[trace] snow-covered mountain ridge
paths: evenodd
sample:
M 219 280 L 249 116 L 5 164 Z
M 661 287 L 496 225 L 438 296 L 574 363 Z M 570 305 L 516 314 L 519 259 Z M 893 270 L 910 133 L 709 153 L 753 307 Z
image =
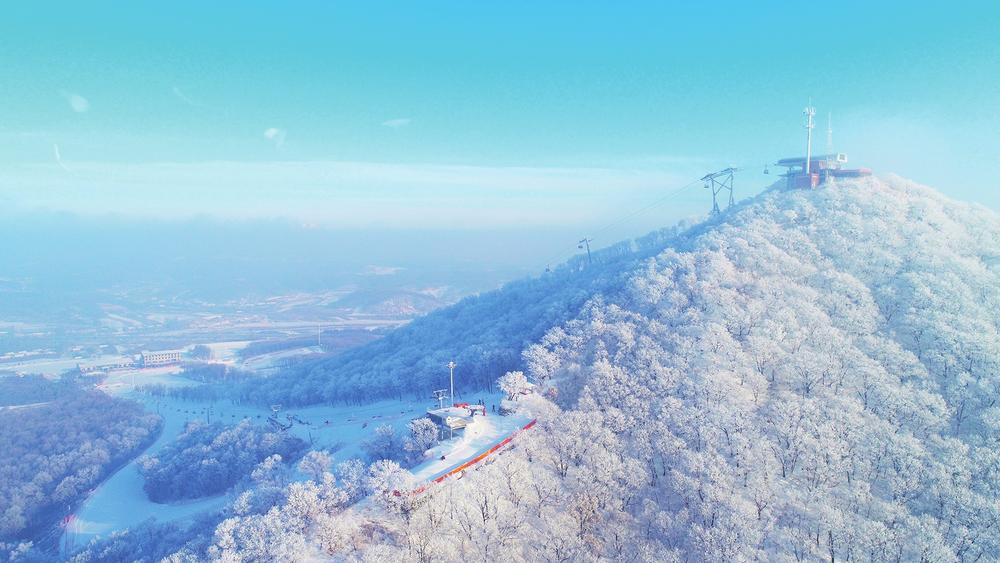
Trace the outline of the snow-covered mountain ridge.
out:
M 544 411 L 537 440 L 446 493 L 471 510 L 486 494 L 495 496 L 493 518 L 475 524 L 475 542 L 459 542 L 469 525 L 461 515 L 446 519 L 427 537 L 406 526 L 393 541 L 403 558 L 414 557 L 412 533 L 431 542 L 455 559 L 481 556 L 486 548 L 509 550 L 515 559 L 623 560 L 747 560 L 751 559 L 970 560 L 1000 558 L 1000 336 L 999 219 L 987 209 L 952 202 L 935 192 L 897 178 L 851 182 L 813 191 L 772 190 L 673 241 L 671 246 L 587 300 L 580 313 L 552 328 L 523 354 L 530 374 L 557 387 L 561 410 Z M 427 507 L 416 514 L 430 522 L 441 516 Z M 515 475 L 518 487 L 504 487 Z
M 500 349 L 504 356 L 481 371 L 521 367 L 553 393 L 528 399 L 523 407 L 540 422 L 493 462 L 419 498 L 387 495 L 389 511 L 377 512 L 313 504 L 288 492 L 270 512 L 232 517 L 219 526 L 205 553 L 222 560 L 293 560 L 304 556 L 379 561 L 740 561 L 758 560 L 987 561 L 1000 559 L 1000 220 L 991 210 L 950 201 L 934 191 L 897 178 L 845 182 L 812 191 L 773 189 L 695 227 L 667 231 L 599 255 L 592 268 L 577 261 L 537 280 L 520 282 L 427 316 L 333 365 L 316 366 L 295 389 L 303 401 L 341 399 L 336 386 L 360 379 L 390 384 L 397 393 L 420 388 L 453 352 L 484 355 Z M 316 488 L 339 486 L 332 475 Z
M 696 236 L 652 259 L 618 291 L 595 298 L 579 317 L 551 331 L 526 354 L 532 374 L 561 380 L 566 404 L 612 431 L 622 456 L 645 466 L 645 480 L 634 489 L 653 502 L 641 521 L 663 522 L 652 545 L 667 547 L 680 556 L 720 560 L 752 558 L 843 558 L 883 560 L 944 560 L 998 557 L 1000 398 L 1000 280 L 995 257 L 1000 251 L 1000 222 L 994 212 L 949 201 L 935 192 L 898 179 L 849 183 L 813 191 L 770 191 Z

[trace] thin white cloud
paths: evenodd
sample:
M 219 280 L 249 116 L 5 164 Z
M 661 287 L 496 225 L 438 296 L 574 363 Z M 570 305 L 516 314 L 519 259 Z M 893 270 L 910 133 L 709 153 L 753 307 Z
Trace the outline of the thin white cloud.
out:
M 275 147 L 280 149 L 284 144 L 286 139 L 287 131 L 279 128 L 272 127 L 267 129 L 263 133 L 264 137 L 268 139 L 274 143 Z
M 172 88 L 172 92 L 175 97 L 184 103 L 190 106 L 195 107 L 204 107 L 203 105 L 195 101 L 185 94 L 178 86 L 174 85 Z
M 59 167 L 66 171 L 66 172 L 70 172 L 69 168 L 63 163 L 60 151 L 58 144 L 54 143 L 53 145 L 54 157 Z
M 89 100 L 78 94 L 65 91 L 61 91 L 60 93 L 68 103 L 73 111 L 77 113 L 86 113 L 90 108 Z
M 19 209 L 41 208 L 90 214 L 118 213 L 144 217 L 176 218 L 203 215 L 236 219 L 282 217 L 319 226 L 417 228 L 478 228 L 535 226 L 550 227 L 601 221 L 627 211 L 697 177 L 683 167 L 647 168 L 512 167 L 334 161 L 159 163 L 135 164 L 73 161 L 72 174 L 66 174 L 55 161 L 48 165 L 25 165 L 0 167 L 0 185 L 11 186 L 8 194 Z M 704 203 L 700 189 L 696 195 L 699 211 Z M 277 141 L 282 130 L 275 131 L 267 140 Z
M 385 266 L 369 265 L 363 270 L 362 275 L 369 276 L 389 276 L 394 275 L 406 269 L 405 268 L 393 266 Z
M 382 125 L 393 129 L 404 127 L 408 125 L 412 122 L 412 118 L 394 118 L 382 122 Z

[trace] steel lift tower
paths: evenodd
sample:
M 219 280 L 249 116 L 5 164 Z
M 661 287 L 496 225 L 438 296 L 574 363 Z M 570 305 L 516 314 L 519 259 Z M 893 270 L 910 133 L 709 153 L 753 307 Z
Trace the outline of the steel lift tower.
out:
M 592 265 L 592 256 L 591 254 L 590 243 L 594 240 L 588 237 L 585 237 L 579 241 L 578 245 L 578 249 L 582 249 L 586 248 L 588 260 L 588 265 Z
M 734 202 L 733 188 L 734 182 L 734 173 L 739 170 L 736 168 L 730 167 L 723 170 L 705 175 L 701 180 L 705 183 L 704 187 L 712 191 L 713 202 L 712 215 L 717 215 L 721 212 L 718 203 L 718 194 L 724 190 L 728 190 L 729 194 L 728 201 L 728 206 L 732 206 Z

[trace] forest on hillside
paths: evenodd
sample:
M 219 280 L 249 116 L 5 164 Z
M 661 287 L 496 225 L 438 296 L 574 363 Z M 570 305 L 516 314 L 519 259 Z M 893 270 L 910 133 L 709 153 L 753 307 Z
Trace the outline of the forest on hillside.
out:
M 374 366 L 434 354 L 438 339 L 474 342 L 479 337 L 432 333 L 450 319 L 467 317 L 486 333 L 501 332 L 500 346 L 523 340 L 510 327 L 539 328 L 516 360 L 541 391 L 516 402 L 539 423 L 490 463 L 420 494 L 408 494 L 420 484 L 395 460 L 407 460 L 403 441 L 384 432 L 365 445 L 372 464 L 337 460 L 327 452 L 309 452 L 293 472 L 275 455 L 260 463 L 226 513 L 189 528 L 151 523 L 97 542 L 75 555 L 77 561 L 101 561 L 103 554 L 144 554 L 141 543 L 157 536 L 155 553 L 170 560 L 285 561 L 329 558 L 364 561 L 726 561 L 761 560 L 988 561 L 1000 555 L 1000 219 L 990 210 L 949 201 L 932 190 L 897 179 L 852 182 L 816 191 L 771 190 L 721 216 L 675 235 L 657 253 L 622 253 L 587 270 L 563 271 L 558 295 L 538 290 L 556 278 L 529 281 L 462 303 L 398 332 L 395 348 L 365 347 Z M 571 297 L 582 298 L 577 311 L 534 305 L 504 315 L 487 307 Z M 319 396 L 337 382 L 335 370 L 328 380 L 305 378 Z M 367 495 L 364 510 L 353 504 Z
M 52 396 L 49 389 L 42 395 L 30 397 L 33 401 L 53 396 L 52 400 L 20 408 L 0 410 L 0 541 L 26 538 L 59 521 L 82 495 L 106 478 L 109 473 L 154 439 L 161 426 L 160 416 L 146 413 L 137 403 L 110 397 L 100 391 L 87 391 L 64 382 L 54 386 L 60 391 Z
M 208 496 L 224 492 L 243 478 L 249 475 L 258 464 L 274 454 L 287 461 L 295 461 L 305 448 L 305 442 L 284 432 L 274 431 L 246 420 L 234 425 L 227 425 L 217 422 L 211 424 L 196 420 L 189 423 L 178 437 L 154 455 L 143 456 L 139 460 L 139 467 L 144 479 L 144 489 L 150 499 L 156 502 L 171 502 Z
M 0 376 L 0 407 L 8 406 L 23 405 L 46 402 L 79 392 L 79 384 L 73 377 L 67 376 L 56 379 L 51 379 L 38 375 L 30 374 L 22 376 Z
M 594 252 L 592 265 L 585 257 L 572 259 L 539 277 L 511 282 L 498 290 L 465 298 L 459 304 L 425 315 L 371 343 L 348 350 L 333 357 L 302 362 L 262 382 L 256 380 L 225 393 L 239 400 L 262 404 L 306 405 L 320 403 L 362 404 L 374 398 L 425 397 L 448 379 L 447 363 L 452 360 L 459 364 L 456 373 L 461 388 L 469 392 L 492 388 L 501 375 L 520 366 L 522 352 L 551 326 L 577 314 L 593 293 L 607 290 L 625 281 L 625 275 L 639 260 L 655 254 L 687 231 L 688 225 L 684 223 L 629 241 L 624 241 Z
M 566 276 L 567 295 L 586 295 L 578 311 L 541 309 L 550 323 L 517 360 L 544 392 L 521 400 L 519 408 L 538 418 L 538 426 L 490 464 L 422 495 L 394 494 L 416 487 L 406 471 L 390 459 L 330 467 L 321 454 L 309 454 L 308 481 L 277 481 L 247 491 L 212 532 L 189 533 L 170 556 L 173 560 L 286 561 L 326 557 L 372 561 L 508 560 L 513 561 L 720 561 L 761 560 L 986 561 L 1000 556 L 1000 255 L 1000 220 L 992 211 L 949 201 L 932 190 L 898 179 L 853 182 L 815 191 L 772 190 L 713 220 L 673 237 L 671 244 L 650 256 L 599 263 L 592 271 Z M 542 279 L 461 303 L 399 333 L 396 349 L 365 346 L 374 366 L 416 356 L 439 337 L 428 332 L 466 315 L 486 332 L 546 324 L 533 317 L 515 323 L 483 304 L 533 303 Z M 369 493 L 377 511 L 351 509 L 351 501 Z M 125 551 L 135 546 L 122 536 L 114 546 Z M 528 316 L 540 310 L 526 306 L 515 313 Z

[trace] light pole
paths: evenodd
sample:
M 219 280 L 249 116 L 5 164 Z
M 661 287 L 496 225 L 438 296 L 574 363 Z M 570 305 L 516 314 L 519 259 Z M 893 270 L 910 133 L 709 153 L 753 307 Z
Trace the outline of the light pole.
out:
M 447 366 L 450 371 L 450 386 L 451 400 L 454 405 L 455 400 L 454 393 L 454 368 L 458 365 L 454 361 L 450 361 Z

